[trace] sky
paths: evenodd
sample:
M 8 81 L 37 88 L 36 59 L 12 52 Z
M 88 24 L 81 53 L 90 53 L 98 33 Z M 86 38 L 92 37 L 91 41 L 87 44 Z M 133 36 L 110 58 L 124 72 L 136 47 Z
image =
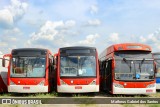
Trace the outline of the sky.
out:
M 53 54 L 57 52 L 59 48 L 63 47 L 72 46 L 89 46 L 96 47 L 99 54 L 106 48 L 111 45 L 119 43 L 127 43 L 131 42 L 140 43 L 146 44 L 152 47 L 154 53 L 160 51 L 160 0 L 0 0 L 0 52 L 4 54 L 10 53 L 12 49 L 19 48 L 45 48 L 51 50 Z

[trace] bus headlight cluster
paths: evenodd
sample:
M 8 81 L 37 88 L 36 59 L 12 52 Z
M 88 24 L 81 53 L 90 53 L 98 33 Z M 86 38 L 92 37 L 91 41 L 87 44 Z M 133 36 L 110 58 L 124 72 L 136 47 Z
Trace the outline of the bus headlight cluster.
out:
M 60 80 L 60 84 L 63 85 L 68 85 L 62 80 Z
M 88 85 L 96 85 L 96 80 L 94 80 Z
M 113 84 L 114 86 L 118 88 L 124 88 L 124 86 L 120 84 L 114 83 Z
M 147 88 L 151 88 L 155 87 L 155 84 L 151 84 L 147 86 Z
M 41 81 L 38 85 L 44 85 L 45 84 L 45 80 Z

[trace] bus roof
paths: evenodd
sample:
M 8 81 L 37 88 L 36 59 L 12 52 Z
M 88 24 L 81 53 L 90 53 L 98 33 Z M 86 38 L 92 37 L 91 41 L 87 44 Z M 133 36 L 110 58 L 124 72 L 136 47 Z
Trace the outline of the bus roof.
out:
M 35 50 L 46 50 L 48 49 L 38 48 L 19 48 L 11 50 L 14 51 L 22 51 Z
M 73 46 L 69 47 L 63 47 L 59 49 L 61 50 L 74 49 L 97 49 L 94 47 L 82 46 Z
M 107 50 L 108 52 L 106 53 L 110 53 L 116 51 L 130 50 L 134 50 L 147 51 L 152 51 L 151 47 L 147 45 L 138 43 L 122 43 L 120 44 L 115 44 L 108 47 Z
M 112 45 L 107 48 L 101 53 L 99 57 L 102 57 L 107 55 L 113 52 L 120 51 L 128 51 L 126 50 L 133 51 L 146 51 L 151 52 L 152 50 L 150 46 L 144 44 L 136 43 L 122 43 L 120 44 L 116 44 Z
M 29 51 L 48 51 L 51 55 L 51 51 L 47 49 L 39 48 L 16 48 L 18 49 L 14 49 L 13 48 L 12 53 L 16 51 L 18 52 Z

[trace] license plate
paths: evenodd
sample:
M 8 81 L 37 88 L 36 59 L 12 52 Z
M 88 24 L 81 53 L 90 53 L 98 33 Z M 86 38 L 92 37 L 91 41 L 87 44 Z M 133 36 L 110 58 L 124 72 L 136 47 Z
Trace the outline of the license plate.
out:
M 29 87 L 23 87 L 23 89 L 27 89 L 26 90 L 31 88 Z
M 146 90 L 146 92 L 147 92 L 150 93 L 148 92 L 153 92 L 153 90 L 149 89 L 151 90 Z
M 82 89 L 82 86 L 75 86 L 75 89 Z

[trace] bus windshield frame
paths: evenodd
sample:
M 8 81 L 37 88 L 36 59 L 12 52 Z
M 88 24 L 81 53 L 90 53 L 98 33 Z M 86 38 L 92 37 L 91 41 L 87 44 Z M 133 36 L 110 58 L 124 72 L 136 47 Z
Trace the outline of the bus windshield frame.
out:
M 46 58 L 43 54 L 43 56 L 13 56 L 11 61 L 10 76 L 12 78 L 45 78 L 46 76 Z
M 61 78 L 66 77 L 96 77 L 96 57 L 94 56 L 61 56 L 60 71 L 60 77 L 63 77 Z
M 134 51 L 130 52 L 129 51 L 127 52 L 115 52 L 115 66 L 116 64 L 114 71 L 115 76 L 115 80 L 130 81 L 147 81 L 154 80 L 155 76 L 154 67 L 154 61 L 152 57 L 152 54 L 149 52 L 132 52 Z
M 60 73 L 59 71 L 60 78 L 84 78 L 91 77 L 96 78 L 97 76 L 97 63 L 96 50 L 94 49 L 72 49 L 70 50 L 62 50 L 60 54 Z

